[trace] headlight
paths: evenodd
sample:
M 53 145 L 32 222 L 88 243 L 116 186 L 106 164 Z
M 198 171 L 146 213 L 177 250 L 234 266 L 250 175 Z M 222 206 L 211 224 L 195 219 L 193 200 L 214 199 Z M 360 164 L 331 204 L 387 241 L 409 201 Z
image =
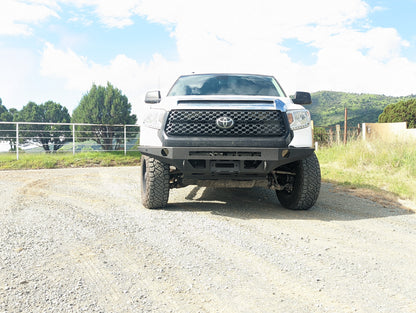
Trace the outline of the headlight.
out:
M 309 126 L 311 121 L 310 116 L 310 112 L 307 110 L 290 110 L 292 111 L 287 111 L 287 115 L 291 129 L 294 130 L 305 128 Z
M 162 128 L 166 111 L 157 109 L 151 109 L 151 110 L 146 116 L 143 121 L 143 126 L 150 127 L 148 128 L 160 129 Z

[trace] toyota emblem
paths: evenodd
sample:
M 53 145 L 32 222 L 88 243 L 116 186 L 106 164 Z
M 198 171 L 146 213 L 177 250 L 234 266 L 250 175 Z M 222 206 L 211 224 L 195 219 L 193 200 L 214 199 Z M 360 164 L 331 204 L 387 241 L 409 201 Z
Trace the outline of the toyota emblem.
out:
M 217 128 L 218 127 L 222 129 L 229 129 L 233 127 L 234 125 L 234 120 L 232 118 L 225 116 L 221 117 L 219 117 L 216 121 Z

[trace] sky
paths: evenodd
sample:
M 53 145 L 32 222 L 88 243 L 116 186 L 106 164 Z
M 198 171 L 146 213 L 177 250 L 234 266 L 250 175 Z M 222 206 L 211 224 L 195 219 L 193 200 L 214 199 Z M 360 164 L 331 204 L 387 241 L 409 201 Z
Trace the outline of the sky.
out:
M 288 95 L 300 90 L 312 92 L 325 90 L 405 96 L 416 93 L 416 0 L 203 0 L 0 0 L 0 97 L 5 107 L 20 109 L 30 101 L 40 104 L 50 100 L 60 103 L 72 112 L 94 83 L 105 86 L 109 82 L 122 91 L 132 105 L 132 111 L 139 116 L 144 108 L 145 91 L 160 89 L 164 95 L 178 76 L 183 74 L 223 72 L 269 74 L 275 76 Z

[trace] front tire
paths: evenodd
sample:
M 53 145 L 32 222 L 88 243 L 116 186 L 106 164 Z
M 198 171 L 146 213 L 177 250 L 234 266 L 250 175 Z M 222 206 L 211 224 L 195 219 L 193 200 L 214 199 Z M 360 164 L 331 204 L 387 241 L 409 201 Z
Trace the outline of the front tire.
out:
M 143 206 L 149 209 L 153 209 L 162 208 L 166 206 L 168 201 L 170 188 L 169 183 L 169 165 L 153 158 L 145 156 L 142 156 L 141 161 L 141 173 L 140 177 L 141 189 L 141 199 Z
M 277 196 L 279 201 L 283 207 L 293 210 L 308 210 L 315 204 L 320 192 L 321 180 L 321 175 L 319 162 L 314 152 L 312 155 L 305 159 L 294 162 L 288 165 L 289 170 L 294 173 L 294 178 L 293 187 L 291 191 L 284 190 L 280 191 L 276 191 Z

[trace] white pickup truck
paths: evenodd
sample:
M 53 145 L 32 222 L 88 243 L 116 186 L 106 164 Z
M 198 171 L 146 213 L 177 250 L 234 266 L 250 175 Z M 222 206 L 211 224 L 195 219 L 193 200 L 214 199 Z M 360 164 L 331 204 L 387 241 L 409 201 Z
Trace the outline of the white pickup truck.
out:
M 313 149 L 310 113 L 303 106 L 311 103 L 311 95 L 305 92 L 297 92 L 294 99 L 288 98 L 275 78 L 271 76 L 247 74 L 193 74 L 179 77 L 165 97 L 161 97 L 160 91 L 151 91 L 146 94 L 145 102 L 151 105 L 150 112 L 144 119 L 141 128 L 139 149 L 142 154 L 141 167 L 141 197 L 143 205 L 150 209 L 162 208 L 167 205 L 170 189 L 193 185 L 222 188 L 251 188 L 257 186 L 274 189 L 281 205 L 289 209 L 298 210 L 307 210 L 314 205 L 319 195 L 321 180 L 319 163 Z

